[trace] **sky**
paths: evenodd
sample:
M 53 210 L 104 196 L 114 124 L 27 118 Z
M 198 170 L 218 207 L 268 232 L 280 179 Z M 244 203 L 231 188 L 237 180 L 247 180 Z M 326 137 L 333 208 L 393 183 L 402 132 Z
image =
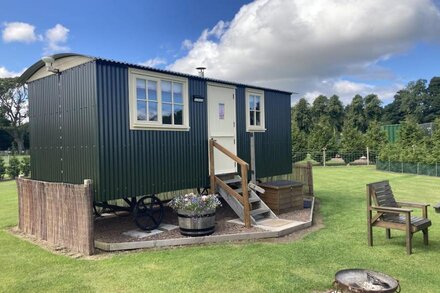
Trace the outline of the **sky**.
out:
M 440 76 L 440 0 L 267 0 L 245 1 L 233 0 L 211 1 L 187 0 L 137 1 L 133 0 L 117 1 L 54 1 L 2 0 L 0 14 L 0 78 L 19 75 L 43 56 L 63 52 L 72 52 L 101 57 L 193 74 L 198 74 L 194 67 L 207 66 L 205 76 L 295 92 L 292 102 L 303 96 L 311 101 L 319 94 L 330 96 L 336 93 L 347 104 L 355 94 L 367 95 L 375 92 L 385 104 L 390 103 L 395 92 L 403 87 L 410 81 L 421 78 L 429 80 L 434 76 Z

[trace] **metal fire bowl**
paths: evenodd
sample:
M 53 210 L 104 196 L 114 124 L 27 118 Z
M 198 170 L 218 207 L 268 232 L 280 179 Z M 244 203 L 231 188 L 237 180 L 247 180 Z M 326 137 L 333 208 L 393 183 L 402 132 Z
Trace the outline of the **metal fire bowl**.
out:
M 334 282 L 335 288 L 340 290 L 343 292 L 370 293 L 380 292 L 383 293 L 400 292 L 400 286 L 398 280 L 395 279 L 385 274 L 378 272 L 362 269 L 346 269 L 337 272 L 335 276 L 335 280 Z M 376 280 L 378 280 L 383 283 L 386 283 L 389 287 L 387 288 L 371 290 L 373 289 L 366 289 L 361 285 L 365 282 L 368 282 L 368 275 Z

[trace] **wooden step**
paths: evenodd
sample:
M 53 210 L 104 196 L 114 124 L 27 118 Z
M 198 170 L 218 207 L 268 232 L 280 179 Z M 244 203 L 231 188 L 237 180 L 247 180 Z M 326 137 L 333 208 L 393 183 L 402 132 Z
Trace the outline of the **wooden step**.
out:
M 253 210 L 251 211 L 251 215 L 255 217 L 256 216 L 264 214 L 269 212 L 270 210 L 266 208 L 258 208 L 260 209 Z
M 223 181 L 227 184 L 232 184 L 241 183 L 242 179 L 240 178 L 234 178 L 232 179 L 228 179 Z
M 253 203 L 258 202 L 261 200 L 258 198 L 250 197 L 249 199 L 249 203 Z

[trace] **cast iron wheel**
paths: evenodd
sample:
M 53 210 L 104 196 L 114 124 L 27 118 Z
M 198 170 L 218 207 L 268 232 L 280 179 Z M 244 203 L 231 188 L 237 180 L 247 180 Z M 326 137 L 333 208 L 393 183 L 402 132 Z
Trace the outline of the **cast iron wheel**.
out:
M 112 210 L 106 207 L 107 203 L 108 202 L 103 202 L 99 203 L 95 202 L 93 204 L 93 210 L 95 217 L 101 217 L 103 213 L 108 213 Z
M 164 213 L 163 204 L 156 196 L 152 195 L 153 196 L 145 196 L 140 199 L 136 204 L 134 211 L 134 216 L 135 222 L 138 227 L 143 230 L 150 231 L 155 229 L 159 227 L 163 218 Z

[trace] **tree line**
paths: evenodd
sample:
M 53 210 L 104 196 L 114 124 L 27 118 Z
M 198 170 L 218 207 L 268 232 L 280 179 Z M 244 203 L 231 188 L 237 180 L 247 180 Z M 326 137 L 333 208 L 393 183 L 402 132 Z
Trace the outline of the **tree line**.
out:
M 300 152 L 318 153 L 324 149 L 342 152 L 350 152 L 362 150 L 368 147 L 372 150 L 380 150 L 387 142 L 386 135 L 381 126 L 388 124 L 398 124 L 410 118 L 413 124 L 432 122 L 440 115 L 440 77 L 433 77 L 429 83 L 425 79 L 409 82 L 406 87 L 400 90 L 395 94 L 392 102 L 385 106 L 376 94 L 370 94 L 364 97 L 357 94 L 348 105 L 344 106 L 339 96 L 334 95 L 329 98 L 323 95 L 317 96 L 311 104 L 304 98 L 301 98 L 291 110 L 292 126 L 292 148 L 293 154 Z
M 27 120 L 28 116 L 28 98 L 27 87 L 16 78 L 0 78 L 0 150 L 16 150 L 21 153 L 29 144 L 29 139 L 28 124 Z

